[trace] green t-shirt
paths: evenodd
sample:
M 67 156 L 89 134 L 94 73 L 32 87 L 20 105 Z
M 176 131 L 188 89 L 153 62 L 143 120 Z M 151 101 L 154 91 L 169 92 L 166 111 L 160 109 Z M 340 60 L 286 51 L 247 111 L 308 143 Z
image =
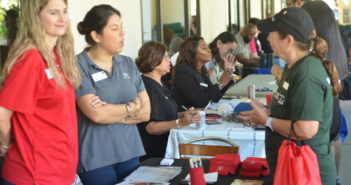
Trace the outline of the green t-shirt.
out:
M 273 97 L 271 103 L 271 107 L 272 117 L 287 120 L 297 121 L 300 120 L 310 120 L 319 121 L 319 126 L 318 133 L 310 139 L 304 141 L 304 143 L 310 146 L 317 155 L 320 169 L 321 177 L 324 185 L 329 184 L 335 185 L 336 179 L 336 168 L 330 152 L 329 141 L 329 137 L 330 127 L 332 122 L 333 104 L 332 88 L 330 84 L 330 79 L 322 63 L 318 58 L 309 55 L 304 57 L 292 66 L 290 68 L 286 68 L 278 85 L 278 88 Z M 271 167 L 275 169 L 278 151 L 282 141 L 287 138 L 277 133 L 266 129 L 266 151 L 267 159 Z

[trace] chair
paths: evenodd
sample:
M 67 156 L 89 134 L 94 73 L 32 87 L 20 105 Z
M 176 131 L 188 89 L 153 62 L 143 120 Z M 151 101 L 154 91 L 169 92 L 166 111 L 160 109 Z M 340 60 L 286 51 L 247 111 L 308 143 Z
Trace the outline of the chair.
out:
M 218 154 L 238 154 L 239 152 L 239 146 L 237 145 L 233 142 L 229 140 L 219 137 L 209 136 L 204 137 L 194 138 L 179 144 L 179 152 L 180 158 L 188 158 L 190 157 L 185 157 L 190 155 L 195 156 L 201 156 L 201 158 L 206 158 L 203 156 L 214 156 Z M 228 144 L 232 146 L 225 146 L 211 145 L 207 145 L 189 144 L 191 143 L 199 141 L 204 141 L 207 140 L 214 140 L 223 142 Z

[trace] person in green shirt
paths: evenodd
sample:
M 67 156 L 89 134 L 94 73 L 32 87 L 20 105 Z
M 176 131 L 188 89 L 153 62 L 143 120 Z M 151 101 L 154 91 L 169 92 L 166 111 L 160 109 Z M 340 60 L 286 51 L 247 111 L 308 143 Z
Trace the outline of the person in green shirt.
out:
M 269 32 L 268 39 L 275 55 L 285 60 L 288 64 L 283 73 L 282 78 L 279 82 L 277 91 L 274 94 L 271 103 L 271 108 L 269 112 L 257 100 L 253 100 L 251 104 L 254 110 L 241 113 L 239 118 L 248 123 L 255 125 L 261 124 L 266 126 L 266 136 L 265 140 L 267 160 L 271 171 L 269 177 L 265 180 L 265 184 L 273 184 L 274 175 L 278 157 L 278 151 L 282 141 L 288 137 L 292 126 L 296 134 L 292 133 L 292 138 L 295 142 L 303 140 L 305 144 L 310 146 L 317 156 L 320 171 L 320 175 L 323 185 L 335 185 L 336 179 L 336 168 L 329 147 L 329 133 L 332 120 L 333 98 L 333 90 L 340 85 L 334 64 L 330 61 L 326 61 L 325 57 L 328 51 L 328 45 L 324 40 L 316 36 L 312 19 L 305 10 L 299 8 L 291 7 L 282 10 L 272 18 L 263 20 L 258 23 L 258 27 L 261 32 Z

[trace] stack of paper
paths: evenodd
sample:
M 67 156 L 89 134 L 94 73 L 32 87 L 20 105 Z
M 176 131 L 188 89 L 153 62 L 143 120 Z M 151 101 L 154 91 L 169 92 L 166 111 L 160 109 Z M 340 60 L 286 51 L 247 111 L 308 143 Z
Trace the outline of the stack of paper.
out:
M 146 184 L 169 184 L 168 182 L 179 174 L 181 173 L 181 167 L 171 166 L 164 166 L 154 167 L 144 166 L 140 166 L 139 168 L 134 171 L 128 176 L 124 179 L 126 181 L 118 185 L 127 184 L 138 184 L 138 182 L 143 182 Z

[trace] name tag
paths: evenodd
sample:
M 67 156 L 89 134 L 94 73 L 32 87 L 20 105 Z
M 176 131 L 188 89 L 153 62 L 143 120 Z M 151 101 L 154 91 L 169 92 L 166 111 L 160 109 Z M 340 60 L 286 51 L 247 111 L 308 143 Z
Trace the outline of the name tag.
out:
M 285 81 L 283 84 L 283 88 L 286 90 L 288 90 L 289 86 L 289 85 L 290 84 Z
M 48 79 L 52 79 L 54 77 L 52 71 L 49 69 L 45 69 L 45 72 L 48 78 Z
M 331 85 L 331 81 L 329 77 L 326 77 L 326 80 L 329 85 Z
M 200 83 L 200 86 L 207 87 L 208 87 L 208 84 L 204 83 Z
M 99 81 L 107 78 L 107 76 L 105 72 L 104 71 L 100 71 L 100 72 L 95 73 L 91 75 L 94 81 L 94 82 L 98 82 Z

